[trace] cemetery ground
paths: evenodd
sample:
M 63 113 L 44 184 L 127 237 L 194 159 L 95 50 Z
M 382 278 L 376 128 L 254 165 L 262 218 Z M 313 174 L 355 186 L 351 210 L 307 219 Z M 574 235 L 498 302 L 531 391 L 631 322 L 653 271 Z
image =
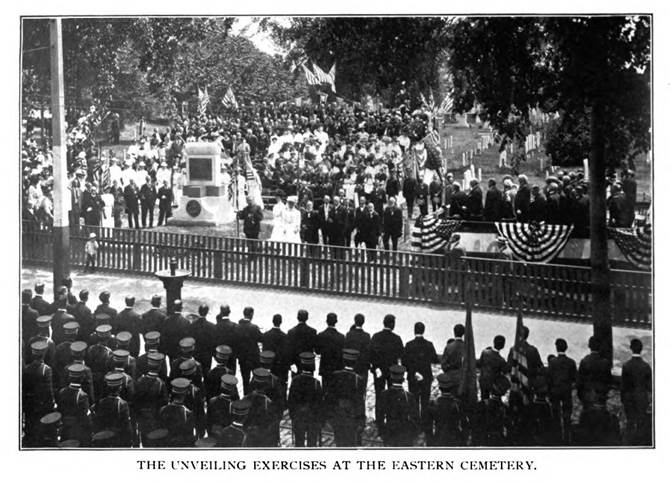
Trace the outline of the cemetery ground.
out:
M 277 313 L 283 316 L 282 330 L 287 331 L 297 323 L 296 317 L 298 309 L 303 308 L 309 311 L 309 324 L 319 332 L 325 329 L 326 314 L 332 311 L 338 314 L 337 329 L 344 334 L 348 331 L 357 312 L 366 316 L 365 330 L 371 333 L 381 330 L 383 316 L 392 312 L 396 317 L 396 331 L 405 343 L 413 337 L 413 324 L 419 320 L 426 324 L 426 338 L 434 343 L 437 353 L 441 354 L 455 324 L 465 322 L 465 311 L 374 299 L 292 292 L 265 288 L 218 284 L 187 280 L 182 291 L 185 314 L 195 314 L 199 305 L 206 304 L 210 307 L 209 320 L 214 321 L 220 305 L 226 303 L 232 307 L 231 320 L 240 320 L 244 306 L 252 306 L 255 310 L 254 321 L 264 332 L 271 327 L 272 316 Z M 126 275 L 121 276 L 100 272 L 88 275 L 75 270 L 72 274 L 74 293 L 86 287 L 91 293 L 90 308 L 97 306 L 97 295 L 104 289 L 111 291 L 111 305 L 120 310 L 124 305 L 124 297 L 129 294 L 136 296 L 136 308 L 140 313 L 149 309 L 151 294 L 164 294 L 163 286 L 157 278 Z M 593 330 L 590 321 L 565 321 L 526 317 L 523 322 L 530 328 L 530 342 L 536 345 L 545 362 L 548 355 L 555 353 L 554 342 L 557 337 L 565 338 L 569 346 L 567 354 L 578 362 L 588 353 L 587 342 Z M 491 344 L 494 336 L 501 333 L 508 342 L 503 352 L 505 356 L 513 342 L 516 320 L 516 316 L 474 311 L 473 326 L 476 354 Z M 631 338 L 638 337 L 644 344 L 643 358 L 651 363 L 653 359 L 651 330 L 615 327 L 613 331 L 614 359 L 614 374 L 619 376 L 622 364 L 631 356 L 628 347 Z M 364 446 L 382 446 L 374 422 L 374 390 L 370 376 L 366 399 L 366 424 L 363 440 Z M 32 287 L 36 281 L 41 281 L 51 288 L 52 273 L 46 270 L 23 266 L 21 287 Z M 624 424 L 625 419 L 617 391 L 611 391 L 608 406 Z M 281 431 L 281 446 L 291 446 L 290 420 L 285 414 Z M 325 426 L 322 438 L 323 446 L 334 446 L 331 427 Z M 581 406 L 575 395 L 573 421 L 577 421 Z M 49 288 L 44 298 L 50 299 L 52 294 Z M 434 373 L 439 373 L 439 366 L 434 366 Z M 421 436 L 416 444 L 424 444 Z

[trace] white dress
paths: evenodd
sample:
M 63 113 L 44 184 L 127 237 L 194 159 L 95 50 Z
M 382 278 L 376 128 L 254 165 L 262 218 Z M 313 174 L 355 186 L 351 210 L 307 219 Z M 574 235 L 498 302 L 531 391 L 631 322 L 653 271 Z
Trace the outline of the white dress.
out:
M 301 243 L 300 233 L 301 221 L 301 212 L 294 207 L 290 208 L 286 207 L 283 211 L 281 217 L 282 217 L 284 232 L 284 241 L 294 243 Z
M 112 228 L 114 227 L 114 221 L 112 213 L 114 202 L 114 196 L 110 193 L 105 193 L 100 196 L 104 204 L 103 210 L 104 216 L 102 220 L 102 226 Z
M 286 208 L 285 204 L 280 201 L 274 205 L 273 210 L 273 227 L 272 232 L 270 237 L 270 241 L 281 242 L 285 241 L 285 234 L 284 219 L 283 215 Z

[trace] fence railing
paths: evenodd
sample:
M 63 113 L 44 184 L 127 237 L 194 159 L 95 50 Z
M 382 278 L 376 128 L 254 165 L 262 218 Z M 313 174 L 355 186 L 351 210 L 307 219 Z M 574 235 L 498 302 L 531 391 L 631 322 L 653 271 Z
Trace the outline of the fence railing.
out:
M 189 270 L 194 279 L 354 296 L 363 296 L 446 305 L 463 306 L 467 294 L 474 306 L 481 309 L 497 311 L 514 311 L 518 305 L 517 293 L 523 302 L 525 313 L 553 317 L 589 319 L 591 310 L 591 272 L 589 267 L 548 264 L 537 264 L 471 257 L 456 258 L 439 255 L 305 244 L 298 244 L 211 236 L 101 227 L 72 228 L 70 240 L 71 264 L 75 267 L 83 267 L 85 263 L 84 246 L 91 232 L 95 230 L 100 247 L 97 257 L 97 266 L 101 269 L 148 275 L 169 268 L 169 260 L 176 257 L 179 267 Z M 611 270 L 613 324 L 620 325 L 650 326 L 652 281 L 650 272 Z M 23 262 L 50 265 L 53 259 L 52 232 L 23 226 Z

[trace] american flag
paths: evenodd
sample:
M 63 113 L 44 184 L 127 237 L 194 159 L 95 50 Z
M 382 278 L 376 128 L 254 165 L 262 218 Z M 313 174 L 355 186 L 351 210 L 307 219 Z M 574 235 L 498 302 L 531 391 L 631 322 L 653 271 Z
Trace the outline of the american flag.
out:
M 305 64 L 303 64 L 302 67 L 305 73 L 308 85 L 318 85 L 321 83 L 320 82 L 316 76 L 309 70 Z
M 228 87 L 228 88 L 222 100 L 222 103 L 224 107 L 229 108 L 233 108 L 237 109 L 238 108 L 238 104 L 235 97 L 231 87 Z
M 511 366 L 510 370 L 511 390 L 522 404 L 527 406 L 531 397 L 531 389 L 528 374 L 528 362 L 525 347 L 522 343 L 524 339 L 522 334 L 523 324 L 523 313 L 519 307 L 517 315 L 515 343 L 511 351 Z
M 312 64 L 314 73 L 319 83 L 324 84 L 330 84 L 330 79 L 328 75 L 322 70 L 320 68 L 317 64 L 313 63 Z
M 198 87 L 199 114 L 202 116 L 206 113 L 206 109 L 208 104 L 209 104 L 210 99 L 208 93 L 206 85 L 203 91 Z
M 437 112 L 444 113 L 442 114 L 447 113 L 452 111 L 454 102 L 452 97 L 450 93 L 448 93 L 443 100 Z
M 334 62 L 333 65 L 330 70 L 328 74 L 330 82 L 331 87 L 334 93 L 336 92 L 335 83 L 335 77 L 336 65 Z
M 411 245 L 414 250 L 428 253 L 437 252 L 443 249 L 449 241 L 453 233 L 457 231 L 462 222 L 459 220 L 449 220 L 441 219 L 437 213 L 435 212 L 418 218 L 413 228 L 411 238 Z

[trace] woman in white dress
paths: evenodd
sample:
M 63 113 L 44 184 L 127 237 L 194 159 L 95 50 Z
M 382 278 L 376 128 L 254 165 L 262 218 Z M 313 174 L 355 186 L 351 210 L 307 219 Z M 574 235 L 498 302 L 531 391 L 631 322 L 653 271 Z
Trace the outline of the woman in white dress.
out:
M 282 214 L 282 218 L 284 230 L 284 241 L 292 243 L 301 243 L 300 231 L 301 227 L 301 212 L 296 208 L 297 200 L 297 196 L 289 196 L 287 199 L 287 205 Z
M 276 202 L 273 208 L 273 227 L 272 232 L 270 237 L 270 241 L 280 242 L 285 241 L 285 231 L 283 215 L 286 207 L 282 200 L 284 193 L 278 190 L 276 197 Z
M 113 209 L 114 203 L 114 196 L 108 188 L 101 196 L 101 198 L 104 204 L 103 213 L 102 226 L 112 228 L 114 227 Z

